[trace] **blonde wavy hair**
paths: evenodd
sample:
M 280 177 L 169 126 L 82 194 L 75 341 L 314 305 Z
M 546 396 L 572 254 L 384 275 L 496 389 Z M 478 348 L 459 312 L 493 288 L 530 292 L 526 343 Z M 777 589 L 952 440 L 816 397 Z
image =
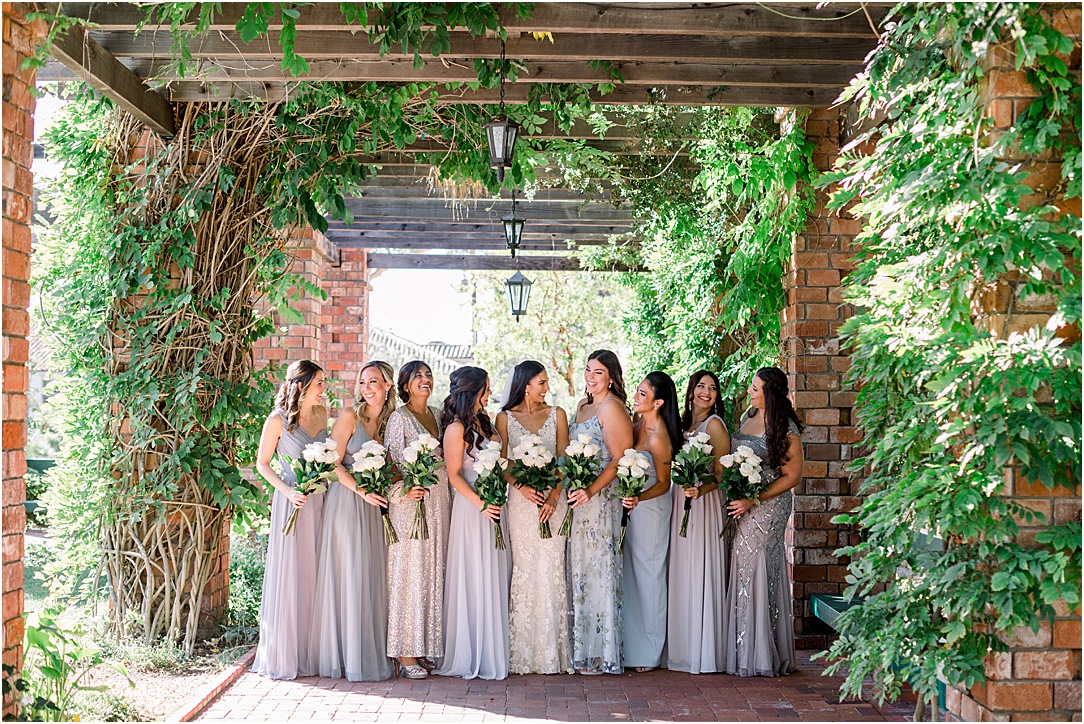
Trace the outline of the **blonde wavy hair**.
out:
M 299 421 L 300 411 L 300 402 L 309 386 L 315 378 L 316 374 L 323 371 L 319 365 L 306 359 L 293 362 L 287 369 L 285 382 L 278 389 L 275 400 L 275 408 L 282 412 L 286 421 L 286 430 L 291 431 L 295 430 Z
M 366 363 L 357 373 L 354 389 L 354 402 L 352 410 L 356 421 L 369 422 L 368 404 L 362 394 L 362 375 L 366 369 L 375 368 L 379 371 L 385 382 L 393 386 L 389 391 L 384 404 L 377 418 L 377 435 L 381 440 L 384 435 L 388 419 L 396 407 L 396 397 L 393 391 L 395 370 L 386 362 L 377 360 Z

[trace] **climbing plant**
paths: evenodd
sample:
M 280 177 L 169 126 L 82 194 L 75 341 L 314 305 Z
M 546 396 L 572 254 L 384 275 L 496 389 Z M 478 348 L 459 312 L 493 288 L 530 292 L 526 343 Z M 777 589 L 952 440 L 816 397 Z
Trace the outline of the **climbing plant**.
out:
M 870 62 L 848 91 L 865 115 L 885 118 L 884 124 L 858 138 L 826 179 L 833 209 L 847 208 L 865 220 L 846 294 L 859 311 L 841 331 L 853 357 L 852 382 L 859 387 L 856 411 L 865 436 L 854 472 L 864 476 L 862 505 L 836 521 L 862 527 L 863 541 L 838 552 L 851 557 L 847 595 L 864 597 L 864 604 L 843 614 L 829 672 L 846 671 L 844 694 L 858 696 L 867 677 L 873 677 L 878 698 L 895 699 L 907 683 L 925 700 L 936 700 L 937 679 L 968 687 L 985 679 L 984 660 L 1020 628 L 1038 629 L 1060 600 L 1071 610 L 1081 603 L 1081 520 L 1054 520 L 1012 499 L 1015 484 L 1079 489 L 1081 449 L 1080 379 L 1081 245 L 1080 195 L 1081 87 L 1066 61 L 1080 50 L 1049 22 L 1057 8 L 1012 3 L 898 4 Z M 1005 133 L 994 133 L 993 97 L 998 78 L 989 68 L 1007 59 L 1023 72 L 1037 96 Z M 945 551 L 929 551 L 919 538 L 932 533 L 945 540 Z M 1053 166 L 1054 178 L 1044 182 L 1041 170 Z M 1021 525 L 1042 526 L 1028 538 Z M 876 153 L 860 152 L 875 140 Z

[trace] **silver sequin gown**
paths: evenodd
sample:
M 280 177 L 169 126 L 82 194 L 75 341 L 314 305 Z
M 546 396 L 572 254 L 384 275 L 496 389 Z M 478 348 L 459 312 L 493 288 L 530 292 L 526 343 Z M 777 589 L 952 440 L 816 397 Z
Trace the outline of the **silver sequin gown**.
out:
M 318 539 L 322 521 L 325 494 L 311 494 L 299 512 L 294 533 L 284 537 L 282 530 L 294 506 L 283 493 L 275 488 L 272 500 L 269 537 L 261 602 L 259 643 L 252 669 L 258 673 L 273 679 L 288 679 L 315 674 L 315 665 L 309 657 L 311 627 L 313 618 Z M 309 443 L 327 440 L 327 432 L 322 430 L 313 438 L 299 425 L 292 431 L 286 429 L 286 416 L 279 412 L 283 419 L 283 429 L 276 448 L 282 467 L 281 479 L 292 488 L 297 481 L 288 459 L 301 460 L 302 451 Z
M 614 674 L 622 674 L 622 612 L 621 593 L 622 561 L 617 552 L 617 534 L 619 529 L 621 510 L 620 500 L 613 497 L 614 484 L 610 484 L 605 490 L 574 510 L 572 531 L 568 544 L 568 573 L 571 591 L 573 667 L 580 670 L 591 670 Z M 581 423 L 573 422 L 570 426 L 570 440 L 585 432 L 600 449 L 601 470 L 612 460 L 603 438 L 603 427 L 595 416 Z
M 376 681 L 390 678 L 394 672 L 386 655 L 387 629 L 386 554 L 380 510 L 366 502 L 361 496 L 335 480 L 326 495 L 319 549 L 311 656 L 320 676 L 358 681 Z M 370 438 L 359 421 L 347 445 L 343 463 L 349 471 L 356 453 Z
M 410 540 L 410 534 L 417 502 L 402 494 L 402 484 L 398 483 L 389 490 L 389 511 L 399 542 L 388 547 L 387 581 L 388 585 L 388 616 L 387 657 L 427 657 L 434 660 L 444 656 L 442 623 L 444 580 L 451 502 L 446 470 L 441 466 L 440 482 L 430 488 L 426 496 L 426 511 L 429 533 L 429 540 Z M 401 462 L 405 447 L 427 432 L 424 427 L 406 407 L 399 407 L 390 415 L 385 434 L 385 444 L 393 461 Z M 430 410 L 439 423 L 440 412 L 431 406 Z
M 692 502 L 689 514 L 687 537 L 679 536 L 685 501 L 684 488 L 675 485 L 672 492 L 673 500 L 669 570 L 668 607 L 667 668 L 695 674 L 723 672 L 726 666 L 724 643 L 727 617 L 726 594 L 728 537 L 720 537 L 724 514 L 724 493 L 717 489 Z M 713 415 L 689 434 L 694 435 L 705 431 L 710 420 L 721 418 Z
M 545 540 L 540 538 L 538 530 L 538 508 L 515 489 L 510 489 L 508 506 L 508 525 L 512 556 L 512 574 L 510 624 L 511 672 L 519 674 L 549 674 L 572 671 L 566 572 L 566 539 L 557 533 L 567 511 L 567 496 L 562 492 L 550 523 L 552 538 Z M 549 452 L 556 455 L 557 439 L 557 408 L 553 407 L 539 434 Z M 505 412 L 508 418 L 508 450 L 515 448 L 530 431 L 523 427 L 512 413 Z
M 732 546 L 730 573 L 730 588 L 727 599 L 726 673 L 742 676 L 778 676 L 796 671 L 791 584 L 788 574 L 784 536 L 793 505 L 793 494 L 789 491 L 751 509 L 737 519 Z M 732 450 L 746 444 L 763 460 L 767 460 L 767 446 L 763 436 L 750 436 L 737 431 L 731 437 Z M 762 474 L 766 482 L 772 482 L 781 474 L 762 463 Z M 792 421 L 790 434 L 800 434 Z

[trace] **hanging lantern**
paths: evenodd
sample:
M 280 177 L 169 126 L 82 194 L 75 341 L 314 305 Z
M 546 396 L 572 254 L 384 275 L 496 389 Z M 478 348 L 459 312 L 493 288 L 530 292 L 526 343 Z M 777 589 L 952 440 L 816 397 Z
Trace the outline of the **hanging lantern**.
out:
M 508 290 L 511 310 L 512 315 L 515 316 L 518 323 L 520 317 L 524 315 L 527 308 L 532 282 L 524 276 L 517 270 L 514 275 L 506 281 L 506 286 Z
M 521 127 L 507 118 L 504 111 L 505 55 L 505 42 L 502 38 L 501 44 L 500 67 L 500 100 L 498 118 L 484 126 L 490 159 L 490 165 L 496 172 L 499 182 L 503 182 L 504 174 L 506 170 L 512 167 L 514 158 L 515 146 Z
M 519 218 L 516 214 L 516 201 L 515 192 L 513 192 L 512 201 L 512 209 L 510 215 L 503 217 L 502 222 L 507 247 L 510 251 L 513 259 L 520 246 L 525 219 Z

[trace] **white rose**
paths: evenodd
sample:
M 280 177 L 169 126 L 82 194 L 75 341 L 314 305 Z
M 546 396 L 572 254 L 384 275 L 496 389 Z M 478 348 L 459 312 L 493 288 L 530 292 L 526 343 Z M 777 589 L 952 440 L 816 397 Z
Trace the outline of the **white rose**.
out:
M 540 456 L 543 465 L 549 464 L 553 459 L 553 455 L 548 450 L 542 449 Z
M 762 481 L 762 477 L 759 472 L 755 472 L 749 476 L 749 481 L 755 485 L 759 485 Z
M 722 466 L 726 468 L 730 468 L 734 466 L 735 460 L 735 456 L 732 454 L 728 454 L 720 457 L 719 461 Z
M 747 478 L 751 477 L 756 471 L 756 468 L 751 464 L 746 462 L 741 464 L 739 469 L 742 475 Z
M 619 465 L 617 473 L 620 476 L 625 476 L 625 477 L 629 476 L 629 469 L 627 466 Z
M 581 444 L 586 445 L 592 442 L 592 439 L 590 435 L 585 433 L 581 433 L 577 435 L 577 439 Z
M 737 452 L 742 458 L 747 459 L 755 455 L 754 451 L 749 446 L 743 445 L 738 445 Z
M 705 432 L 701 432 L 695 436 L 696 442 L 703 444 L 710 442 L 710 436 Z
M 311 447 L 306 447 L 302 452 L 302 456 L 304 460 L 311 463 L 316 461 L 317 457 L 317 450 Z
M 646 473 L 645 468 L 635 465 L 630 468 L 630 475 L 633 477 L 643 477 Z
M 403 457 L 404 461 L 409 464 L 413 464 L 417 462 L 419 455 L 419 451 L 412 446 L 404 450 Z
M 573 455 L 579 455 L 583 454 L 584 450 L 584 444 L 578 441 L 571 441 L 566 447 L 566 455 L 572 456 Z
M 598 445 L 593 444 L 589 444 L 584 446 L 584 454 L 589 457 L 594 457 L 598 455 L 601 451 Z

